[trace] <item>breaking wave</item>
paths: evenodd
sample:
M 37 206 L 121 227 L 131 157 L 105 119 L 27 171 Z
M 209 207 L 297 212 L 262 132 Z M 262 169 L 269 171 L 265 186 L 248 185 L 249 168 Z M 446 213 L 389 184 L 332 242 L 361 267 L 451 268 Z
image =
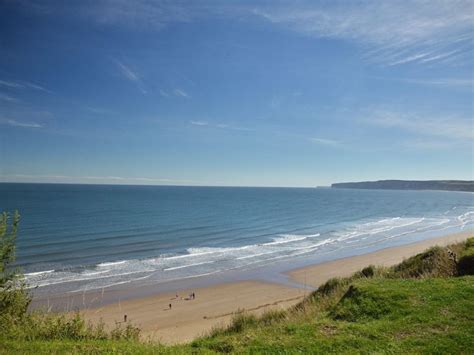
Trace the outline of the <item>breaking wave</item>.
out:
M 258 240 L 254 243 L 242 245 L 190 247 L 181 253 L 163 254 L 153 258 L 117 260 L 98 263 L 94 265 L 71 269 L 37 271 L 26 273 L 25 278 L 30 287 L 45 287 L 54 285 L 67 292 L 85 290 L 104 288 L 139 281 L 149 280 L 160 282 L 212 274 L 229 270 L 247 268 L 296 257 L 312 256 L 316 253 L 347 248 L 354 248 L 377 244 L 423 232 L 434 232 L 450 228 L 464 229 L 474 224 L 474 210 L 469 210 L 460 215 L 454 215 L 455 208 L 437 217 L 397 217 L 372 220 L 363 220 L 338 226 L 335 230 L 324 231 L 315 231 L 305 234 L 288 233 L 276 235 L 265 240 Z

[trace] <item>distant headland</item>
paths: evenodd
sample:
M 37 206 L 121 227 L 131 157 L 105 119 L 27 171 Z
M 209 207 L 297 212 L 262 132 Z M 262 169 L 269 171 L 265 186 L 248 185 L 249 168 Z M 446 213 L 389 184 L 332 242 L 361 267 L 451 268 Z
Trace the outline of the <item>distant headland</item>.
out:
M 334 188 L 369 189 L 382 189 L 405 190 L 433 190 L 456 191 L 461 191 L 474 192 L 474 181 L 470 180 L 434 180 L 420 181 L 398 180 L 381 180 L 377 181 L 352 182 L 342 183 L 335 183 L 330 186 Z

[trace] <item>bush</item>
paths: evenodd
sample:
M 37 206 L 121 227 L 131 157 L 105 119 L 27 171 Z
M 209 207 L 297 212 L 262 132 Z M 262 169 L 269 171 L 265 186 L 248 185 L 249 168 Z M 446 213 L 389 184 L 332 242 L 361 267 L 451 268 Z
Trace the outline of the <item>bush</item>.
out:
M 15 243 L 20 217 L 16 211 L 11 219 L 5 211 L 0 218 L 0 337 L 4 339 L 23 340 L 92 340 L 103 340 L 107 339 L 124 340 L 139 340 L 140 329 L 128 323 L 125 328 L 118 324 L 108 335 L 102 322 L 96 325 L 86 322 L 78 313 L 71 317 L 41 312 L 28 313 L 27 309 L 31 301 L 31 296 L 26 292 L 23 276 L 18 269 L 11 266 L 15 259 Z
M 118 340 L 138 340 L 139 338 L 140 333 L 140 329 L 139 328 L 132 325 L 132 324 L 128 323 L 123 329 L 120 324 L 115 327 L 111 332 L 111 339 Z
M 474 247 L 469 247 L 471 248 L 466 249 L 461 255 L 457 265 L 459 275 L 474 275 Z M 474 240 L 474 237 L 469 239 Z
M 330 279 L 318 288 L 316 292 L 325 295 L 329 295 L 339 290 L 343 287 L 347 286 L 350 282 L 350 278 L 339 278 L 335 277 L 337 278 L 332 278 Z
M 472 237 L 467 239 L 465 245 L 465 249 L 474 248 L 474 237 Z
M 364 277 L 369 278 L 374 276 L 375 274 L 375 266 L 371 265 L 361 270 L 361 273 Z
M 5 326 L 5 322 L 20 318 L 24 316 L 31 301 L 31 296 L 26 292 L 22 275 L 17 268 L 11 267 L 15 259 L 15 243 L 20 216 L 16 210 L 12 217 L 4 211 L 0 217 L 0 318 L 1 322 L 0 327 Z
M 257 318 L 255 315 L 242 312 L 240 312 L 234 316 L 229 327 L 225 331 L 232 332 L 240 332 L 246 328 L 247 327 L 252 326 L 257 324 Z
M 259 323 L 265 325 L 270 325 L 283 319 L 286 317 L 286 312 L 283 310 L 270 310 L 263 313 L 263 314 L 259 319 Z
M 449 256 L 446 248 L 437 247 L 433 247 L 422 253 L 416 255 L 405 260 L 401 263 L 393 267 L 390 274 L 391 277 L 409 278 L 432 277 L 446 277 L 455 276 L 457 273 L 457 269 L 456 262 Z

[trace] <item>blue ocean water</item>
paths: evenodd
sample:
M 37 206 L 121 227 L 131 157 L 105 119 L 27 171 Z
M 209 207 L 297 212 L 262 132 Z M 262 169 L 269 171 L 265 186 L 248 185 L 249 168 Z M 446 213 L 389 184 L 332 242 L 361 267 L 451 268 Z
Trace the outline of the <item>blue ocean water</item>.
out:
M 470 193 L 432 191 L 406 191 L 297 188 L 257 188 L 81 185 L 53 184 L 0 184 L 0 210 L 12 211 L 18 208 L 22 217 L 17 243 L 17 264 L 23 268 L 27 282 L 39 292 L 51 293 L 104 288 L 132 282 L 158 283 L 206 275 L 220 274 L 233 270 L 247 270 L 274 263 L 286 265 L 289 270 L 297 260 L 316 260 L 323 255 L 336 258 L 367 247 L 375 249 L 474 228 L 474 195 Z

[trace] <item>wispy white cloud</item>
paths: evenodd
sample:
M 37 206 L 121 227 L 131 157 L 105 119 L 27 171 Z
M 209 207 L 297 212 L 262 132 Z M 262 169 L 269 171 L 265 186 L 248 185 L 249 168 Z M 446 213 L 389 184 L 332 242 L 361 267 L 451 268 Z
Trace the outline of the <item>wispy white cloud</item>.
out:
M 417 79 L 405 78 L 395 78 L 375 77 L 375 79 L 394 81 L 402 82 L 412 84 L 426 85 L 429 86 L 452 88 L 459 88 L 472 89 L 474 85 L 474 81 L 472 79 L 452 78 Z
M 314 137 L 310 138 L 310 140 L 311 142 L 322 145 L 335 147 L 341 145 L 341 142 L 336 140 L 329 139 L 323 138 L 319 138 Z
M 331 38 L 354 42 L 360 45 L 367 60 L 388 65 L 399 65 L 411 63 L 422 64 L 453 61 L 472 57 L 473 45 L 474 2 L 467 0 L 459 0 L 445 1 L 441 0 L 427 1 L 420 0 L 392 1 L 369 0 L 361 2 L 336 1 L 331 3 L 321 2 L 290 4 L 280 3 L 276 5 L 255 7 L 253 13 L 270 22 L 307 35 L 322 38 Z
M 121 75 L 126 79 L 134 83 L 137 87 L 143 94 L 147 94 L 147 90 L 145 88 L 142 80 L 140 76 L 133 70 L 120 61 L 116 59 L 114 60 L 118 68 Z
M 175 22 L 188 22 L 197 17 L 202 11 L 202 7 L 191 3 L 185 4 L 178 2 L 143 0 L 136 0 L 132 1 L 124 0 L 98 0 L 80 8 L 80 14 L 101 24 L 108 25 L 113 25 L 117 24 L 137 29 L 161 29 L 170 23 Z
M 167 90 L 160 89 L 159 92 L 160 96 L 167 98 L 175 97 L 188 99 L 190 96 L 187 92 L 182 89 L 176 88 L 176 89 L 165 91 Z
M 170 93 L 169 95 L 165 90 L 160 89 L 159 92 L 159 94 L 163 97 L 168 98 L 170 97 Z
M 16 3 L 26 11 L 45 16 L 78 17 L 90 22 L 103 26 L 118 26 L 125 27 L 136 30 L 160 30 L 171 23 L 182 22 L 189 22 L 196 18 L 207 15 L 210 11 L 218 14 L 226 5 L 215 4 L 202 2 L 193 2 L 150 0 L 88 0 L 76 2 L 70 6 L 63 6 L 56 1 L 34 0 L 21 0 Z
M 92 113 L 99 115 L 108 115 L 116 113 L 113 110 L 105 108 L 95 107 L 85 107 L 86 110 Z
M 207 126 L 209 125 L 208 122 L 204 121 L 192 121 L 194 120 L 190 121 L 191 126 L 192 125 L 199 126 Z
M 0 80 L 0 85 L 5 87 L 14 88 L 21 88 L 24 86 L 20 84 L 16 82 L 15 82 Z
M 176 96 L 187 98 L 189 98 L 189 96 L 186 92 L 181 89 L 174 89 L 173 92 Z
M 369 124 L 387 128 L 397 128 L 422 136 L 431 136 L 442 137 L 453 140 L 464 141 L 474 141 L 474 122 L 469 118 L 464 118 L 453 116 L 446 116 L 442 117 L 429 114 L 423 115 L 411 113 L 404 113 L 381 110 L 375 110 L 367 114 L 368 115 L 362 121 Z
M 43 125 L 33 122 L 21 122 L 16 120 L 10 119 L 0 119 L 0 124 L 3 124 L 15 127 L 28 128 L 41 128 L 44 126 Z
M 128 67 L 119 61 L 116 61 L 117 64 L 120 70 L 124 77 L 131 81 L 137 82 L 140 80 L 137 74 L 134 72 Z
M 41 91 L 49 93 L 53 93 L 51 91 L 45 88 L 44 87 L 34 83 L 26 81 L 12 81 L 0 80 L 0 86 L 16 89 L 32 89 Z
M 239 131 L 245 131 L 249 132 L 250 131 L 254 131 L 253 129 L 244 127 L 235 126 L 231 124 L 221 123 L 214 124 L 206 121 L 193 121 L 189 121 L 189 123 L 194 126 L 206 127 L 216 129 L 226 130 Z
M 4 94 L 0 93 L 0 100 L 2 100 L 11 103 L 16 103 L 20 102 L 20 100 L 14 97 Z
M 37 13 L 53 15 L 58 13 L 82 17 L 101 25 L 117 25 L 135 29 L 145 29 L 160 30 L 172 23 L 186 23 L 204 18 L 225 18 L 253 19 L 257 17 L 276 25 L 307 35 L 319 38 L 328 38 L 354 42 L 360 46 L 366 60 L 387 65 L 454 63 L 463 63 L 467 60 L 472 61 L 473 43 L 474 4 L 473 0 L 406 0 L 402 1 L 382 0 L 347 1 L 339 0 L 332 1 L 262 2 L 249 3 L 221 2 L 196 2 L 137 0 L 97 0 L 92 2 L 84 2 L 72 7 L 57 6 L 53 3 L 41 6 Z M 34 9 L 35 0 L 23 0 L 21 4 Z

